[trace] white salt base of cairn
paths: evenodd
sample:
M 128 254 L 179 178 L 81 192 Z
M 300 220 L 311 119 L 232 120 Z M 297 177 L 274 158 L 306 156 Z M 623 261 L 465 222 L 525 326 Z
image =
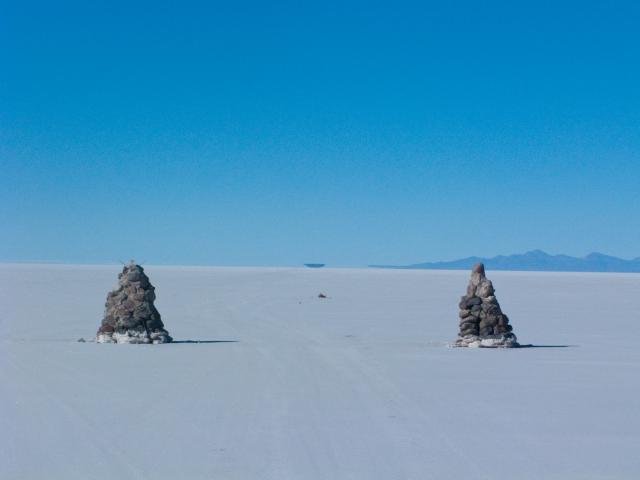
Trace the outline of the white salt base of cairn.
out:
M 98 333 L 96 340 L 97 343 L 109 343 L 132 344 L 155 344 L 168 343 L 172 342 L 172 339 L 167 332 L 153 332 L 151 333 L 128 330 L 123 333 L 113 332 L 114 333 L 104 332 Z
M 118 276 L 118 285 L 107 296 L 105 315 L 101 325 L 96 335 L 96 343 L 152 344 L 168 343 L 173 339 L 164 328 L 160 315 L 154 305 L 155 297 L 155 288 L 150 284 L 149 280 L 142 267 L 131 261 Z
M 453 347 L 486 348 L 515 348 L 520 346 L 514 333 L 507 333 L 509 334 L 497 335 L 489 337 L 482 337 L 471 335 L 458 338 L 455 342 L 450 345 Z
M 471 278 L 467 288 L 467 294 L 462 297 L 459 305 L 460 329 L 457 340 L 450 345 L 453 347 L 488 348 L 515 348 L 520 346 L 510 324 L 507 316 L 503 313 L 495 296 L 492 282 L 485 277 L 484 265 L 480 263 L 473 267 Z

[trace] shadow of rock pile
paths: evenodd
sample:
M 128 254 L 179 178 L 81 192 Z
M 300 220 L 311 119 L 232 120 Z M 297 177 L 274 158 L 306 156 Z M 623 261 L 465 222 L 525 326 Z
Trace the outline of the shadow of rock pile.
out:
M 503 313 L 495 296 L 495 291 L 491 281 L 486 278 L 484 266 L 481 262 L 473 267 L 470 281 L 467 288 L 467 294 L 461 298 L 459 305 L 460 329 L 457 340 L 452 345 L 458 347 L 478 347 L 503 348 L 518 347 L 517 338 L 513 332 L 507 316 Z
M 96 339 L 97 343 L 128 343 L 155 344 L 172 342 L 171 338 L 165 329 L 158 310 L 154 307 L 155 295 L 155 288 L 150 284 L 149 280 L 142 267 L 131 261 L 118 276 L 118 285 L 114 290 L 108 293 L 104 318 L 102 324 L 97 333 Z

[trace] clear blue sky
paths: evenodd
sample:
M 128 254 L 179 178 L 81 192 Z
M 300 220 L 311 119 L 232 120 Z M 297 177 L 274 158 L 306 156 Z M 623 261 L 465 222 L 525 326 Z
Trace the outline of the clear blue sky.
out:
M 133 258 L 152 264 L 291 265 L 314 261 L 338 265 L 415 262 L 520 252 L 536 248 L 579 256 L 595 250 L 624 257 L 640 257 L 640 2 L 609 2 L 295 2 L 40 2 L 0 1 L 0 261 L 52 261 L 82 263 L 112 263 Z

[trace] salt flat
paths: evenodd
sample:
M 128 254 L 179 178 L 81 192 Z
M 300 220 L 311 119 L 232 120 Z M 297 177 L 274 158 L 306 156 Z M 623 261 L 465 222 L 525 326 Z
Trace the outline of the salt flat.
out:
M 344 269 L 145 267 L 159 299 L 156 303 L 167 329 L 176 340 L 211 342 L 158 345 L 105 345 L 77 342 L 78 337 L 92 338 L 100 323 L 106 294 L 116 282 L 118 266 L 0 265 L 0 478 L 7 479 L 445 479 L 637 479 L 640 471 L 640 274 L 609 274 L 486 272 L 497 290 L 496 294 L 521 343 L 570 346 L 508 350 L 450 349 L 445 345 L 457 334 L 457 302 L 467 286 L 468 272 Z M 316 298 L 321 291 L 330 298 Z

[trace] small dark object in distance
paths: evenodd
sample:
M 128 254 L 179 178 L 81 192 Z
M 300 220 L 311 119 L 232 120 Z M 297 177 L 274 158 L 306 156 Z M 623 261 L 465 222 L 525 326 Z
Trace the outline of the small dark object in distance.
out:
M 309 268 L 321 268 L 325 266 L 325 264 L 321 263 L 306 263 L 305 266 Z
M 77 341 L 81 343 L 86 343 L 86 340 L 83 338 L 79 338 Z
M 327 298 L 327 295 L 323 294 L 325 293 L 320 293 L 318 296 L 318 298 Z

